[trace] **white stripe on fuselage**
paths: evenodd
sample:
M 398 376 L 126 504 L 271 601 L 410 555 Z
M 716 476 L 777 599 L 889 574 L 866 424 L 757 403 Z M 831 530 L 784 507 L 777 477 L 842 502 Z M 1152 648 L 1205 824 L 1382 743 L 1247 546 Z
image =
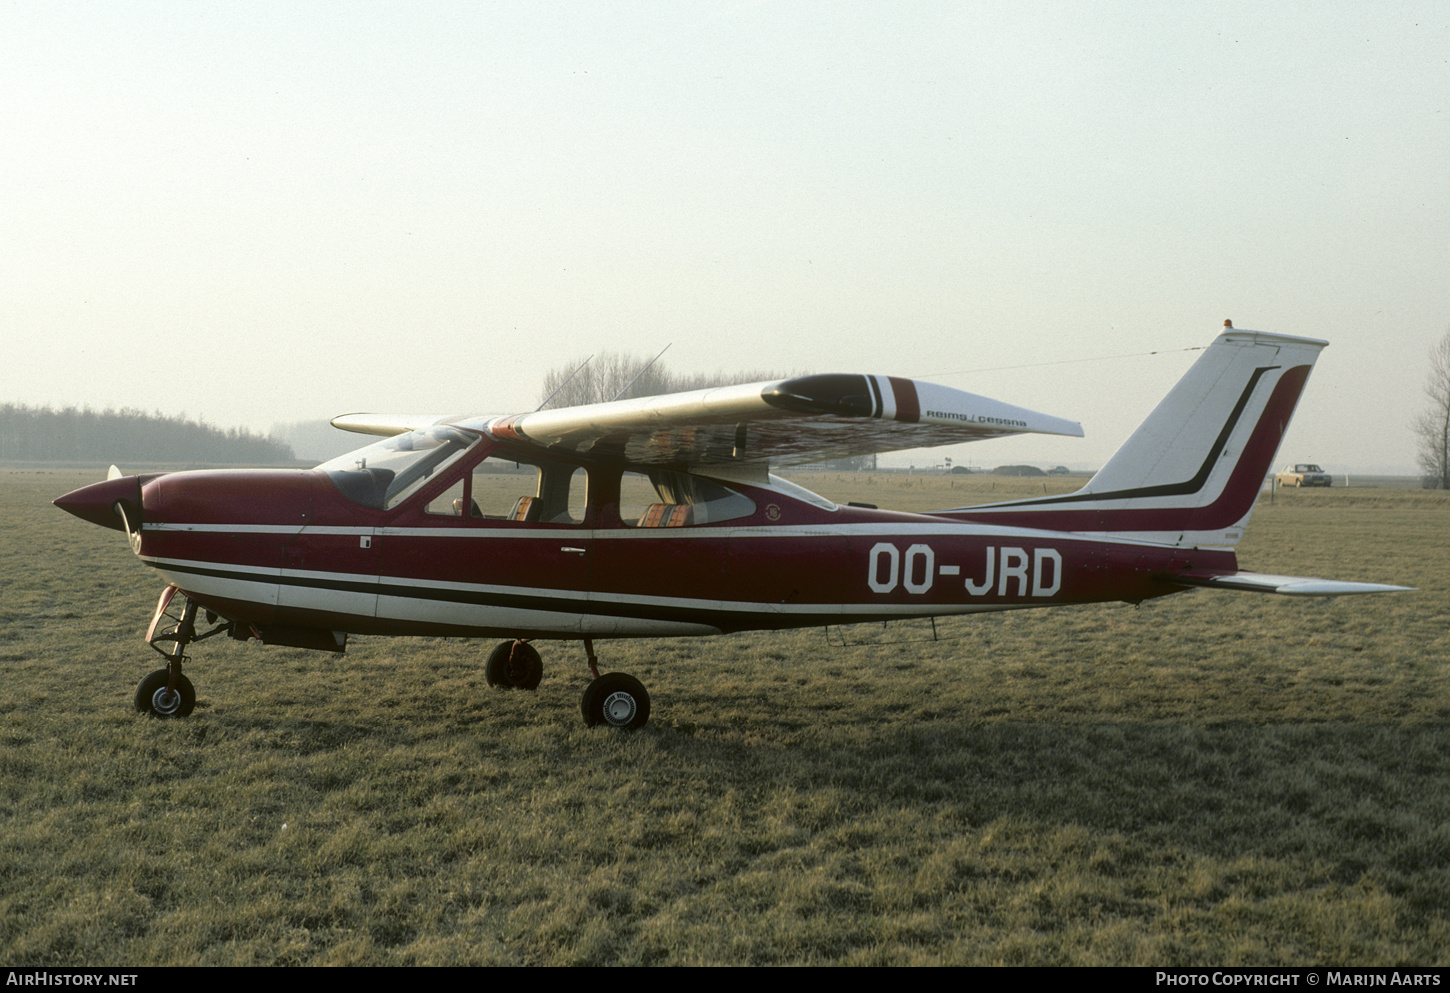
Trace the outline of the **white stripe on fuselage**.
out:
M 846 616 L 917 616 L 971 613 L 1004 609 L 1002 604 L 940 603 L 771 603 L 641 594 L 627 594 L 390 577 L 361 574 L 239 566 L 194 560 L 180 560 L 146 556 L 142 559 L 173 583 L 190 592 L 264 604 L 400 620 L 428 620 L 468 626 L 499 626 L 479 621 L 478 612 L 510 612 L 536 619 L 589 618 L 607 625 L 636 619 L 588 613 L 587 606 L 591 603 L 779 617 L 828 613 Z M 487 597 L 520 597 L 559 601 L 560 611 L 466 603 L 407 594 L 411 590 L 445 592 Z M 340 588 L 352 584 L 378 584 L 377 593 L 367 593 Z M 680 621 L 648 621 L 661 625 L 707 627 Z M 302 586 L 280 581 L 286 578 L 321 584 Z M 256 576 L 275 578 L 278 582 L 258 582 Z M 236 573 L 225 576 L 210 575 L 215 572 Z
M 1079 541 L 1123 545 L 1173 545 L 1171 541 L 1158 542 L 1090 532 L 1070 532 L 986 524 L 924 521 L 918 522 L 861 522 L 845 524 L 798 525 L 753 525 L 733 526 L 728 523 L 697 527 L 661 528 L 528 528 L 445 525 L 430 527 L 285 526 L 267 525 L 146 523 L 142 530 L 224 534 L 229 533 L 274 534 L 289 536 L 348 536 L 442 538 L 465 540 L 667 540 L 776 539 L 828 537 L 833 536 L 974 537 L 992 541 L 1020 540 Z

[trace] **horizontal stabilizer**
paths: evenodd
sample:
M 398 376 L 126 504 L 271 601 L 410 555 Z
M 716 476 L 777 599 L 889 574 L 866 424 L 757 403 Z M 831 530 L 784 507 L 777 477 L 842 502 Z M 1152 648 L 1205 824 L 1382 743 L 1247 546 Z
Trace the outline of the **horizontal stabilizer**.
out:
M 1411 591 L 1415 588 L 1384 584 L 1351 582 L 1308 577 L 1274 575 L 1251 572 L 1206 576 L 1174 575 L 1168 578 L 1176 584 L 1209 588 L 1234 590 L 1294 596 L 1332 596 Z

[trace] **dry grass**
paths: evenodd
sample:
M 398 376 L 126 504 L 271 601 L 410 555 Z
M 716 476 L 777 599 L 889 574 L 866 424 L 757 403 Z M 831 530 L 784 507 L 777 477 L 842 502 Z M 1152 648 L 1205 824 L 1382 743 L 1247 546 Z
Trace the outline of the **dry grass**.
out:
M 951 622 L 951 642 L 831 648 L 818 631 L 608 644 L 605 665 L 640 675 L 656 700 L 652 724 L 636 735 L 586 730 L 577 716 L 584 669 L 577 645 L 545 646 L 546 678 L 537 694 L 489 691 L 480 671 L 488 646 L 459 641 L 359 639 L 345 657 L 230 643 L 197 646 L 197 713 L 172 724 L 136 717 L 129 704 L 135 682 L 160 661 L 139 640 L 159 587 L 115 533 L 83 525 L 46 504 L 84 479 L 71 472 L 0 473 L 0 716 L 0 960 L 20 964 L 880 963 L 1445 964 L 1450 943 L 1450 680 L 1448 503 L 1421 491 L 1359 490 L 1280 494 L 1256 514 L 1240 557 L 1248 568 L 1417 584 L 1423 593 L 1322 602 L 1202 592 L 1154 602 L 1001 614 Z M 848 479 L 858 490 L 807 479 L 835 497 L 927 510 L 984 499 L 942 477 Z

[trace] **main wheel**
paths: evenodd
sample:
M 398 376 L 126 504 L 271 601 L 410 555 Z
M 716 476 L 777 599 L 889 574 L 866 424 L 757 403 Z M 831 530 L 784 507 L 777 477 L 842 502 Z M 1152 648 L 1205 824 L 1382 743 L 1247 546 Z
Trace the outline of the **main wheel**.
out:
M 192 683 L 184 674 L 178 674 L 174 691 L 168 688 L 169 678 L 168 670 L 161 669 L 151 673 L 139 683 L 134 702 L 137 711 L 158 717 L 171 718 L 185 717 L 191 713 L 195 704 L 195 693 Z
M 581 699 L 581 711 L 587 727 L 603 725 L 616 728 L 637 729 L 646 725 L 650 711 L 649 695 L 640 681 L 625 673 L 609 673 L 600 676 L 587 686 Z
M 492 686 L 532 690 L 537 688 L 542 678 L 542 661 L 538 652 L 527 643 L 510 641 L 502 643 L 495 648 L 487 660 L 485 673 L 487 682 Z

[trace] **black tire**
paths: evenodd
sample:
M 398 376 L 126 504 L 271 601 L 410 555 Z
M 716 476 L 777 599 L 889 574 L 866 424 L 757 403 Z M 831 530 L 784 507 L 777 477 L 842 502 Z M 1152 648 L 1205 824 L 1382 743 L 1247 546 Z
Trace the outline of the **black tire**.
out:
M 193 711 L 195 703 L 195 693 L 192 683 L 184 674 L 178 675 L 175 691 L 168 691 L 169 675 L 168 670 L 161 669 L 151 673 L 139 683 L 133 703 L 137 711 L 161 718 L 175 718 L 186 717 Z
M 485 676 L 489 686 L 533 690 L 540 684 L 542 676 L 542 661 L 538 652 L 527 643 L 510 641 L 499 644 L 490 655 L 486 664 Z
M 625 729 L 637 729 L 646 725 L 650 712 L 650 697 L 640 681 L 625 673 L 608 673 L 592 681 L 586 688 L 581 698 L 581 712 L 587 727 L 604 726 Z

